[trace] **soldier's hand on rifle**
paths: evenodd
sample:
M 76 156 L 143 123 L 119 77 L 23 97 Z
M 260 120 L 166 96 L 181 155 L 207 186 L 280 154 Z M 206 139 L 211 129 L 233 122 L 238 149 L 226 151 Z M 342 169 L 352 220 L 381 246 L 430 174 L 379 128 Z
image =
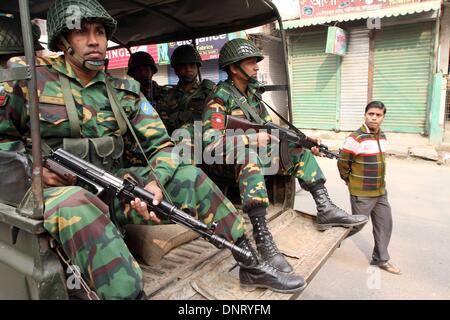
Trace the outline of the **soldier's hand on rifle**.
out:
M 131 207 L 137 211 L 139 215 L 140 215 L 146 220 L 150 220 L 158 224 L 162 221 L 156 216 L 155 212 L 151 211 L 149 213 L 148 209 L 147 204 L 138 198 L 134 199 L 136 200 L 130 202 Z M 152 181 L 143 188 L 154 195 L 153 205 L 157 206 L 163 199 L 163 195 L 161 190 L 157 185 L 156 181 Z
M 260 147 L 266 147 L 268 144 L 276 142 L 279 142 L 279 139 L 276 137 L 266 132 L 265 132 L 262 131 L 257 133 L 257 139 L 259 148 Z
M 313 136 L 308 136 L 308 139 L 314 142 L 315 143 L 320 145 L 321 143 L 321 139 L 319 137 Z M 311 151 L 315 156 L 322 156 L 321 152 L 320 152 L 319 148 L 315 147 L 313 147 L 312 146 Z
M 55 187 L 68 186 L 73 185 L 76 181 L 76 177 L 71 177 L 74 179 L 68 180 L 67 180 L 59 175 L 51 171 L 44 167 L 43 168 L 43 181 L 44 187 Z

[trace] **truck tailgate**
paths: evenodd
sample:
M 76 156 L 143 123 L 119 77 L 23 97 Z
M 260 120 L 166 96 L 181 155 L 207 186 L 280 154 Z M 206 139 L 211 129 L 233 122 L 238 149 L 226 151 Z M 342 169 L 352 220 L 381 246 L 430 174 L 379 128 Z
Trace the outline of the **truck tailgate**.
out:
M 219 250 L 209 243 L 202 239 L 196 239 L 169 252 L 158 265 L 153 266 L 141 265 L 144 273 L 144 290 L 152 299 L 210 299 L 253 300 L 268 299 L 272 300 L 283 299 L 295 299 L 302 293 L 287 294 L 277 293 L 267 289 L 255 289 L 251 291 L 247 291 L 240 288 L 237 264 L 228 250 Z M 314 225 L 315 217 L 292 209 L 285 210 L 272 206 L 269 211 L 269 226 L 280 250 L 287 258 L 294 268 L 294 272 L 303 276 L 309 284 L 321 267 L 348 233 L 348 229 L 340 228 L 333 228 L 323 232 L 317 231 Z M 248 230 L 252 228 L 247 221 Z

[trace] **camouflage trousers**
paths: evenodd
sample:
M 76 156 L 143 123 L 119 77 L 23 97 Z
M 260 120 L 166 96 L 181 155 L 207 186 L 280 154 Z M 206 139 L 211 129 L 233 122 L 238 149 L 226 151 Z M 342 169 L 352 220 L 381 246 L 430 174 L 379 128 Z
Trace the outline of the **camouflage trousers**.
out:
M 280 164 L 279 156 L 272 154 L 270 144 L 265 152 L 258 154 L 255 149 L 246 147 L 226 153 L 225 164 L 217 164 L 205 166 L 205 171 L 217 175 L 235 179 L 239 186 L 240 194 L 244 212 L 248 212 L 253 208 L 262 206 L 268 208 L 269 200 L 264 175 L 276 174 L 289 175 L 298 178 L 300 183 L 311 184 L 318 181 L 325 182 L 325 177 L 318 164 L 314 156 L 310 150 L 299 148 L 294 145 L 289 145 L 289 154 L 292 164 L 289 168 L 283 169 Z
M 140 293 L 143 287 L 142 271 L 125 244 L 120 233 L 115 225 L 110 221 L 108 206 L 100 199 L 83 188 L 75 186 L 46 188 L 44 192 L 45 202 L 44 227 L 59 243 L 71 261 L 72 265 L 78 266 L 85 279 L 102 299 L 133 299 Z M 244 234 L 244 221 L 229 200 L 225 198 L 216 185 L 198 168 L 188 165 L 181 165 L 177 170 L 172 178 L 164 187 L 176 206 L 190 213 L 208 225 L 217 222 L 216 233 L 233 242 Z M 127 205 L 120 205 L 117 201 L 116 206 L 116 216 L 121 225 L 128 224 L 152 224 L 144 219 Z M 141 175 L 145 182 L 149 172 L 148 168 L 131 168 L 117 172 L 118 176 L 130 170 Z

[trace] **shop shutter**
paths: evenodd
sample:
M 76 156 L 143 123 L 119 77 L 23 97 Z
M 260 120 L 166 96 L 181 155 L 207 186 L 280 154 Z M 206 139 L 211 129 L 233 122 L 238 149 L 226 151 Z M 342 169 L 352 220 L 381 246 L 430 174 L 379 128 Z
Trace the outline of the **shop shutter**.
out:
M 427 113 L 428 89 L 430 81 L 431 66 L 433 57 L 433 35 L 431 23 L 418 23 L 420 24 L 385 27 L 376 33 L 375 40 L 374 75 L 373 100 L 382 100 L 387 107 L 387 115 L 382 128 L 387 131 L 421 133 L 425 132 Z
M 342 58 L 341 73 L 341 94 L 340 117 L 340 130 L 347 130 L 352 131 L 359 128 L 364 118 L 364 109 L 367 104 L 368 84 L 369 50 L 369 38 L 368 34 L 369 30 L 365 28 L 356 28 L 349 31 L 348 53 Z
M 321 33 L 305 34 L 298 36 L 291 37 L 292 69 L 292 82 L 293 112 L 294 124 L 300 128 L 333 129 L 336 127 L 336 117 L 337 95 L 337 69 L 338 57 L 334 55 L 328 55 L 325 53 L 326 41 L 326 32 Z

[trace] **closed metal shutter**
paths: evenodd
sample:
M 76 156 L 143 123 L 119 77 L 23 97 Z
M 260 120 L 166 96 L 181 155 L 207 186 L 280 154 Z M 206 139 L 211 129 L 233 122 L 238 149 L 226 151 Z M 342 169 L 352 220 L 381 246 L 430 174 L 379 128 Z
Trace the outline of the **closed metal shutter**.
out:
M 294 124 L 300 128 L 333 129 L 336 127 L 336 113 L 338 101 L 337 100 L 337 63 L 339 58 L 334 55 L 329 55 L 325 54 L 326 40 L 326 32 L 314 34 L 306 34 L 292 37 L 291 45 L 292 59 L 292 82 L 293 112 Z
M 368 34 L 369 30 L 365 28 L 356 28 L 349 30 L 349 42 L 348 53 L 342 58 L 341 73 L 341 95 L 340 118 L 340 129 L 353 131 L 360 127 L 364 119 L 364 109 L 367 104 L 368 86 L 369 50 L 369 38 Z
M 425 132 L 427 113 L 428 90 L 433 56 L 433 35 L 431 22 L 416 24 L 382 28 L 375 36 L 374 79 L 373 100 L 380 100 L 384 102 L 387 108 L 387 114 L 382 128 L 387 131 L 418 133 Z

